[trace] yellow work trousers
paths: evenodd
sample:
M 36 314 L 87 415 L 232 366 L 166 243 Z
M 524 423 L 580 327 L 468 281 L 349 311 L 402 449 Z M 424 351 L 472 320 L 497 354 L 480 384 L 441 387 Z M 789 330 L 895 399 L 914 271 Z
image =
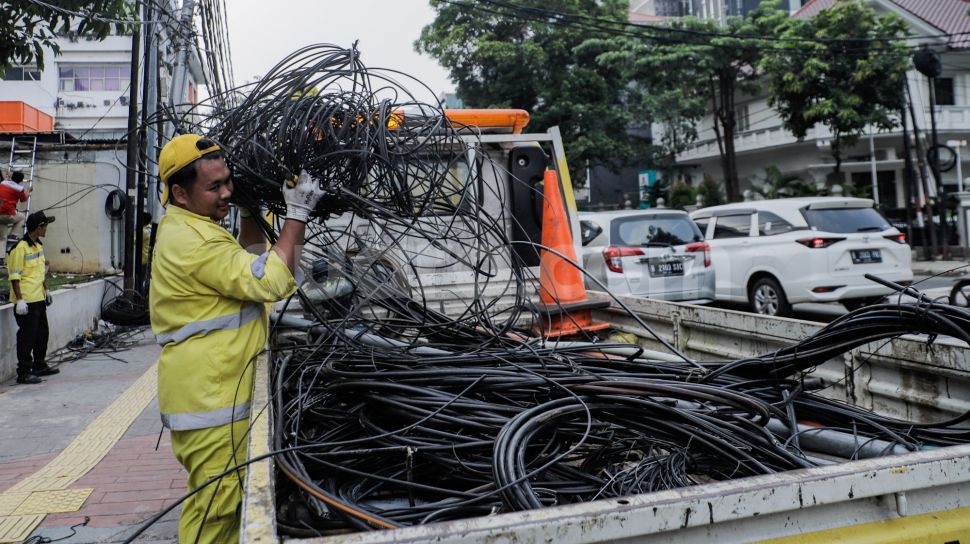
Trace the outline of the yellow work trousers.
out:
M 179 544 L 234 544 L 238 542 L 240 529 L 240 515 L 242 496 L 242 484 L 246 469 L 240 469 L 211 484 L 188 499 L 183 503 L 179 522 Z M 177 459 L 189 473 L 188 480 L 188 489 L 193 490 L 230 468 L 246 460 L 248 452 L 248 418 L 234 423 L 211 428 L 183 431 L 172 431 L 171 436 L 172 449 Z M 233 455 L 234 443 L 238 445 Z

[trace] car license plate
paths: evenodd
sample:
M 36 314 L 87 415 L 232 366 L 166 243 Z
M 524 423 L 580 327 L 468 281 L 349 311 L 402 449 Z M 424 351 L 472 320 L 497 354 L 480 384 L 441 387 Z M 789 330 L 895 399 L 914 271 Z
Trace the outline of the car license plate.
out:
M 857 264 L 882 263 L 881 250 L 877 249 L 873 249 L 869 250 L 851 250 L 851 256 L 853 264 Z
M 671 261 L 669 262 L 649 263 L 648 266 L 649 276 L 654 277 L 682 276 L 684 273 L 684 263 L 680 261 Z

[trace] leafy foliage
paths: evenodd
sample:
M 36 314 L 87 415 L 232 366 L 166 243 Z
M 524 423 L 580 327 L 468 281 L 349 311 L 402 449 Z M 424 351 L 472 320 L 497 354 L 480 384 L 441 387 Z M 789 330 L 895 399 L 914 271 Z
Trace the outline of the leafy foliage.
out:
M 40 5 L 29 0 L 9 0 L 2 3 L 3 14 L 0 18 L 0 69 L 15 65 L 26 65 L 35 64 L 42 69 L 44 65 L 44 47 L 50 47 L 56 55 L 60 51 L 54 37 L 72 31 L 76 36 L 102 40 L 111 34 L 112 30 L 119 34 L 128 32 L 128 24 L 108 21 L 108 19 L 125 20 L 134 16 L 134 3 L 127 0 L 59 0 L 50 2 L 59 9 Z M 72 17 L 70 13 L 78 13 L 82 16 Z
M 572 164 L 602 165 L 616 169 L 647 153 L 647 141 L 629 133 L 631 118 L 625 103 L 626 81 L 618 68 L 595 63 L 595 58 L 610 48 L 609 43 L 596 43 L 580 48 L 588 37 L 585 30 L 529 20 L 520 11 L 491 5 L 487 12 L 436 0 L 430 3 L 436 13 L 435 20 L 424 28 L 415 48 L 432 56 L 449 71 L 459 96 L 469 108 L 518 108 L 531 112 L 530 130 L 541 131 L 558 124 Z M 534 7 L 625 21 L 628 5 L 625 0 L 523 0 L 516 3 L 522 10 Z
M 778 110 L 785 127 L 800 139 L 818 123 L 827 126 L 833 134 L 831 149 L 835 161 L 834 172 L 839 178 L 843 151 L 856 143 L 867 125 L 871 124 L 881 129 L 892 129 L 896 124 L 893 114 L 902 108 L 904 101 L 904 80 L 908 62 L 908 49 L 900 38 L 906 35 L 906 24 L 892 13 L 879 18 L 872 8 L 860 0 L 847 0 L 821 11 L 811 19 L 789 19 L 780 35 L 787 40 L 779 43 L 777 54 L 765 57 L 762 67 L 770 79 L 770 104 Z
M 698 195 L 702 197 L 703 201 L 705 207 L 710 206 L 715 206 L 727 203 L 723 192 L 722 185 L 717 182 L 713 177 L 705 174 L 702 180 L 698 185 Z
M 683 180 L 679 179 L 672 183 L 668 192 L 667 206 L 676 209 L 682 209 L 688 206 L 694 205 L 696 202 L 697 189 L 693 187 Z
M 804 181 L 800 176 L 792 174 L 784 174 L 775 166 L 770 166 L 765 169 L 765 178 L 760 185 L 753 185 L 751 190 L 766 199 L 771 199 L 804 196 L 814 196 L 818 194 L 815 184 Z
M 598 56 L 599 62 L 621 69 L 626 76 L 637 84 L 638 92 L 630 104 L 636 104 L 642 114 L 666 127 L 659 141 L 663 153 L 669 153 L 670 164 L 675 155 L 697 138 L 696 124 L 706 112 L 713 112 L 715 135 L 718 141 L 727 196 L 730 201 L 741 200 L 734 146 L 736 127 L 735 97 L 738 92 L 756 93 L 760 76 L 758 68 L 768 43 L 762 38 L 773 36 L 787 18 L 787 12 L 778 9 L 778 0 L 765 1 L 744 18 L 732 17 L 723 25 L 713 20 L 701 20 L 690 17 L 674 19 L 669 22 L 669 31 L 653 40 L 628 39 L 612 40 L 615 49 Z
M 691 58 L 687 51 L 675 49 L 669 50 L 658 50 L 654 44 L 627 37 L 606 39 L 592 39 L 585 42 L 579 49 L 599 48 L 600 52 L 595 59 L 598 63 L 619 70 L 629 83 L 624 90 L 624 100 L 632 117 L 636 119 L 646 119 L 664 126 L 664 130 L 654 135 L 654 145 L 650 151 L 650 163 L 663 170 L 673 166 L 676 154 L 682 152 L 697 139 L 697 124 L 706 111 L 706 98 L 700 85 L 685 85 L 685 81 L 699 76 L 691 71 Z

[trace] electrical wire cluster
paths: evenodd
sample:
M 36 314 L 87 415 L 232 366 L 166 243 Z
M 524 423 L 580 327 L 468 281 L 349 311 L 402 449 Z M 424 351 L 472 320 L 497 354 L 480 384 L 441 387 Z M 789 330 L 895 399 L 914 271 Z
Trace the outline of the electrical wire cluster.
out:
M 77 336 L 64 347 L 48 355 L 46 361 L 49 366 L 56 367 L 66 363 L 71 363 L 93 355 L 104 357 L 119 362 L 127 363 L 126 359 L 115 355 L 128 350 L 135 346 L 140 340 L 145 327 L 127 326 L 118 326 L 105 324 L 105 326 L 82 335 Z
M 926 300 L 869 307 L 851 313 L 798 344 L 760 357 L 736 361 L 696 361 L 673 348 L 628 308 L 629 316 L 670 351 L 656 352 L 593 337 L 567 342 L 533 336 L 535 275 L 511 250 L 515 244 L 539 245 L 509 238 L 518 218 L 508 213 L 508 183 L 536 188 L 515 177 L 471 128 L 455 126 L 435 103 L 423 102 L 405 90 L 401 73 L 364 67 L 357 50 L 317 44 L 292 54 L 260 81 L 175 121 L 221 145 L 233 171 L 236 205 L 283 214 L 282 183 L 302 169 L 316 176 L 329 190 L 309 225 L 302 267 L 309 278 L 287 308 L 300 306 L 302 318 L 282 310 L 275 320 L 271 375 L 271 403 L 279 528 L 294 537 L 397 527 L 630 495 L 967 442 L 966 415 L 935 423 L 900 421 L 826 398 L 818 390 L 828 386 L 805 372 L 856 347 L 912 333 L 949 336 L 970 342 L 970 313 Z M 264 224 L 271 238 L 279 225 Z
M 257 82 L 233 92 L 240 105 L 208 114 L 200 128 L 224 149 L 237 181 L 234 201 L 255 210 L 264 205 L 277 214 L 285 212 L 279 187 L 303 169 L 325 183 L 330 193 L 318 210 L 319 217 L 354 210 L 369 213 L 389 212 L 421 215 L 444 203 L 461 198 L 454 188 L 459 183 L 444 183 L 450 167 L 438 160 L 447 150 L 460 145 L 456 130 L 448 126 L 440 109 L 405 94 L 397 80 L 403 76 L 391 70 L 366 69 L 356 48 L 344 49 L 326 44 L 303 48 L 288 57 Z M 231 101 L 214 98 L 214 103 Z
M 970 315 L 963 309 L 925 302 L 860 308 L 797 345 L 750 361 L 700 362 L 698 368 L 672 358 L 659 358 L 634 346 L 604 342 L 545 342 L 517 329 L 506 334 L 455 324 L 418 344 L 407 345 L 373 333 L 288 321 L 288 326 L 308 331 L 303 341 L 280 329 L 273 387 L 277 465 L 283 477 L 278 487 L 280 528 L 300 537 L 342 530 L 388 528 L 625 496 L 723 480 L 969 442 L 968 414 L 937 423 L 901 421 L 824 397 L 814 390 L 826 386 L 801 372 L 856 347 L 910 333 L 946 333 L 965 340 L 970 329 Z M 423 310 L 411 307 L 406 315 L 393 310 L 386 320 L 412 319 Z M 430 322 L 443 317 L 425 309 L 424 318 Z

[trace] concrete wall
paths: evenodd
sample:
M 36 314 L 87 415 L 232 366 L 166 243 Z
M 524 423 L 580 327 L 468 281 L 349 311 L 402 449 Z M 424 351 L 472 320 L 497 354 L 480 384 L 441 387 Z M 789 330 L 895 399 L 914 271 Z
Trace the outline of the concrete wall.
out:
M 124 149 L 102 150 L 59 150 L 39 155 L 35 175 L 35 184 L 31 202 L 31 210 L 45 210 L 57 219 L 49 226 L 47 236 L 44 240 L 46 258 L 53 272 L 96 273 L 111 272 L 120 267 L 122 248 L 123 220 L 109 218 L 105 211 L 105 202 L 111 190 L 124 187 L 125 168 L 117 159 L 124 159 Z
M 49 353 L 64 346 L 78 335 L 92 328 L 101 314 L 101 303 L 105 290 L 115 290 L 106 282 L 114 280 L 106 279 L 62 288 L 52 292 L 53 304 L 48 310 L 48 319 L 50 331 L 48 346 Z M 14 315 L 14 304 L 0 304 L 0 383 L 16 377 L 16 335 L 17 327 Z

